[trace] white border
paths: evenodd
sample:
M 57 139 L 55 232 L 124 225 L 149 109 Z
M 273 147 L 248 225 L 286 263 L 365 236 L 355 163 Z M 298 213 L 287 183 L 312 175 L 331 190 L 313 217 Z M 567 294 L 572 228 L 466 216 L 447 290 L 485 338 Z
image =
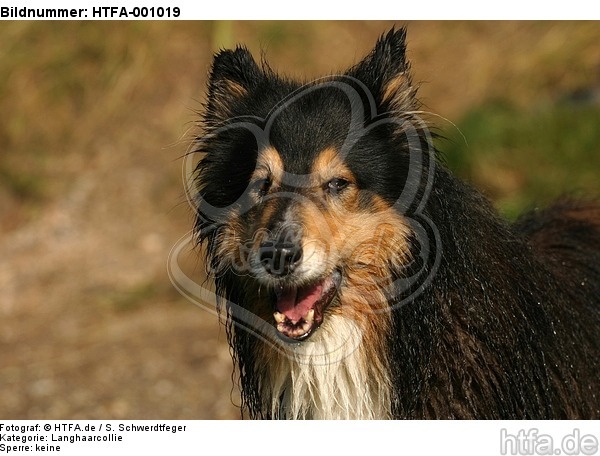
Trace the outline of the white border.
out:
M 597 455 L 600 432 L 596 421 L 414 421 L 360 422 L 356 421 L 334 422 L 313 421 L 295 422 L 251 421 L 122 421 L 36 421 L 0 421 L 2 424 L 34 426 L 39 423 L 39 432 L 7 432 L 4 428 L 1 433 L 31 436 L 42 435 L 48 440 L 42 444 L 60 445 L 60 452 L 49 453 L 66 456 L 95 455 L 127 456 L 141 454 L 148 456 L 171 454 L 183 455 L 222 454 L 247 456 L 296 452 L 333 455 L 444 455 L 471 456 L 513 454 L 539 455 L 549 448 L 540 446 L 542 436 L 552 440 L 552 455 L 580 454 Z M 121 442 L 61 443 L 49 441 L 52 435 L 106 435 L 121 436 Z M 146 426 L 163 425 L 185 427 L 185 431 L 174 433 L 166 431 L 118 431 L 120 425 L 129 426 Z M 578 447 L 575 452 L 570 451 L 574 441 L 573 436 L 589 439 L 587 450 Z M 67 430 L 75 425 L 95 427 L 95 432 Z M 7 454 L 40 454 L 31 449 L 27 452 L 12 452 Z M 597 443 L 590 453 L 589 438 Z M 55 429 L 56 425 L 68 427 L 58 433 Z M 21 443 L 3 441 L 5 445 L 20 445 Z M 511 443 L 502 442 L 503 435 L 507 435 Z M 113 426 L 111 432 L 107 432 L 107 425 Z M 525 442 L 528 435 L 532 446 Z M 35 447 L 35 442 L 25 444 Z M 98 431 L 100 424 L 104 429 Z M 44 426 L 51 430 L 44 431 Z
M 237 0 L 222 1 L 208 0 L 201 1 L 169 0 L 148 2 L 132 0 L 107 1 L 103 0 L 69 1 L 39 1 L 28 1 L 3 2 L 1 6 L 23 8 L 87 8 L 91 11 L 92 7 L 123 7 L 130 10 L 136 7 L 178 7 L 182 10 L 178 20 L 310 20 L 318 19 L 335 20 L 447 20 L 467 19 L 472 20 L 501 20 L 524 19 L 563 20 L 567 19 L 588 20 L 600 18 L 600 8 L 594 6 L 594 2 L 579 0 L 567 2 L 527 2 L 512 0 L 505 0 L 501 2 L 486 2 L 434 0 L 425 2 L 411 1 L 348 2 L 327 2 L 320 0 L 305 0 L 301 2 L 285 2 Z M 135 18 L 118 16 L 104 19 L 121 20 L 130 20 Z M 87 20 L 93 20 L 92 15 L 88 14 Z

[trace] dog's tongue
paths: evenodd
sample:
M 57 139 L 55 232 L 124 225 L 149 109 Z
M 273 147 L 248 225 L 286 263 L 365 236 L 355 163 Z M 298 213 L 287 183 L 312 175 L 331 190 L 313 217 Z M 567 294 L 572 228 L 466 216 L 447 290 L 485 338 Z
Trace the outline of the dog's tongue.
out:
M 283 290 L 278 295 L 276 305 L 277 310 L 293 322 L 297 322 L 306 316 L 310 309 L 314 309 L 316 302 L 321 298 L 323 289 L 323 283 L 314 285 L 298 289 Z

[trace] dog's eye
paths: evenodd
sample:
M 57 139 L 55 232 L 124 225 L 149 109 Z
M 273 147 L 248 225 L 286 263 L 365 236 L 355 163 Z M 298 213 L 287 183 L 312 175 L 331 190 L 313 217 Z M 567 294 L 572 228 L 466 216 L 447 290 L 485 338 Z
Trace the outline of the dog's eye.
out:
M 331 194 L 335 195 L 339 193 L 343 190 L 349 185 L 349 181 L 346 180 L 342 178 L 334 178 L 327 182 L 326 187 L 326 191 L 327 191 Z
M 265 196 L 268 192 L 271 187 L 272 183 L 272 181 L 268 178 L 264 179 L 262 179 L 256 182 L 255 185 L 256 190 L 259 197 Z

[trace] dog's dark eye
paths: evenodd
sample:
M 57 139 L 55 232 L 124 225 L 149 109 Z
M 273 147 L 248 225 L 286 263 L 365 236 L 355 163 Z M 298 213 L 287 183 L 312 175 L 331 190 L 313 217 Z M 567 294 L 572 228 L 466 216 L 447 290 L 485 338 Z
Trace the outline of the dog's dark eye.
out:
M 272 183 L 272 181 L 268 178 L 257 181 L 255 184 L 257 190 L 257 194 L 261 197 L 266 195 L 271 187 Z
M 327 182 L 326 187 L 326 191 L 327 191 L 331 194 L 335 195 L 339 193 L 343 190 L 349 185 L 349 181 L 346 180 L 342 178 L 334 178 Z

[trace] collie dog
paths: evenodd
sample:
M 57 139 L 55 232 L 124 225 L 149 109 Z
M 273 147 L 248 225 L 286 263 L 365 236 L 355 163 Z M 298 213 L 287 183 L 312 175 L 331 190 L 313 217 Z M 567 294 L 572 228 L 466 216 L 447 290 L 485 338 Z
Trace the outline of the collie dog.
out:
M 207 100 L 195 149 L 200 154 L 194 179 L 195 232 L 215 284 L 241 389 L 243 415 L 253 418 L 330 419 L 442 418 L 600 418 L 600 204 L 562 200 L 546 209 L 526 214 L 512 224 L 501 219 L 484 196 L 455 177 L 441 164 L 425 114 L 420 108 L 406 55 L 405 29 L 389 31 L 363 60 L 343 73 L 303 83 L 277 74 L 266 62 L 257 63 L 245 47 L 217 52 L 210 71 Z

